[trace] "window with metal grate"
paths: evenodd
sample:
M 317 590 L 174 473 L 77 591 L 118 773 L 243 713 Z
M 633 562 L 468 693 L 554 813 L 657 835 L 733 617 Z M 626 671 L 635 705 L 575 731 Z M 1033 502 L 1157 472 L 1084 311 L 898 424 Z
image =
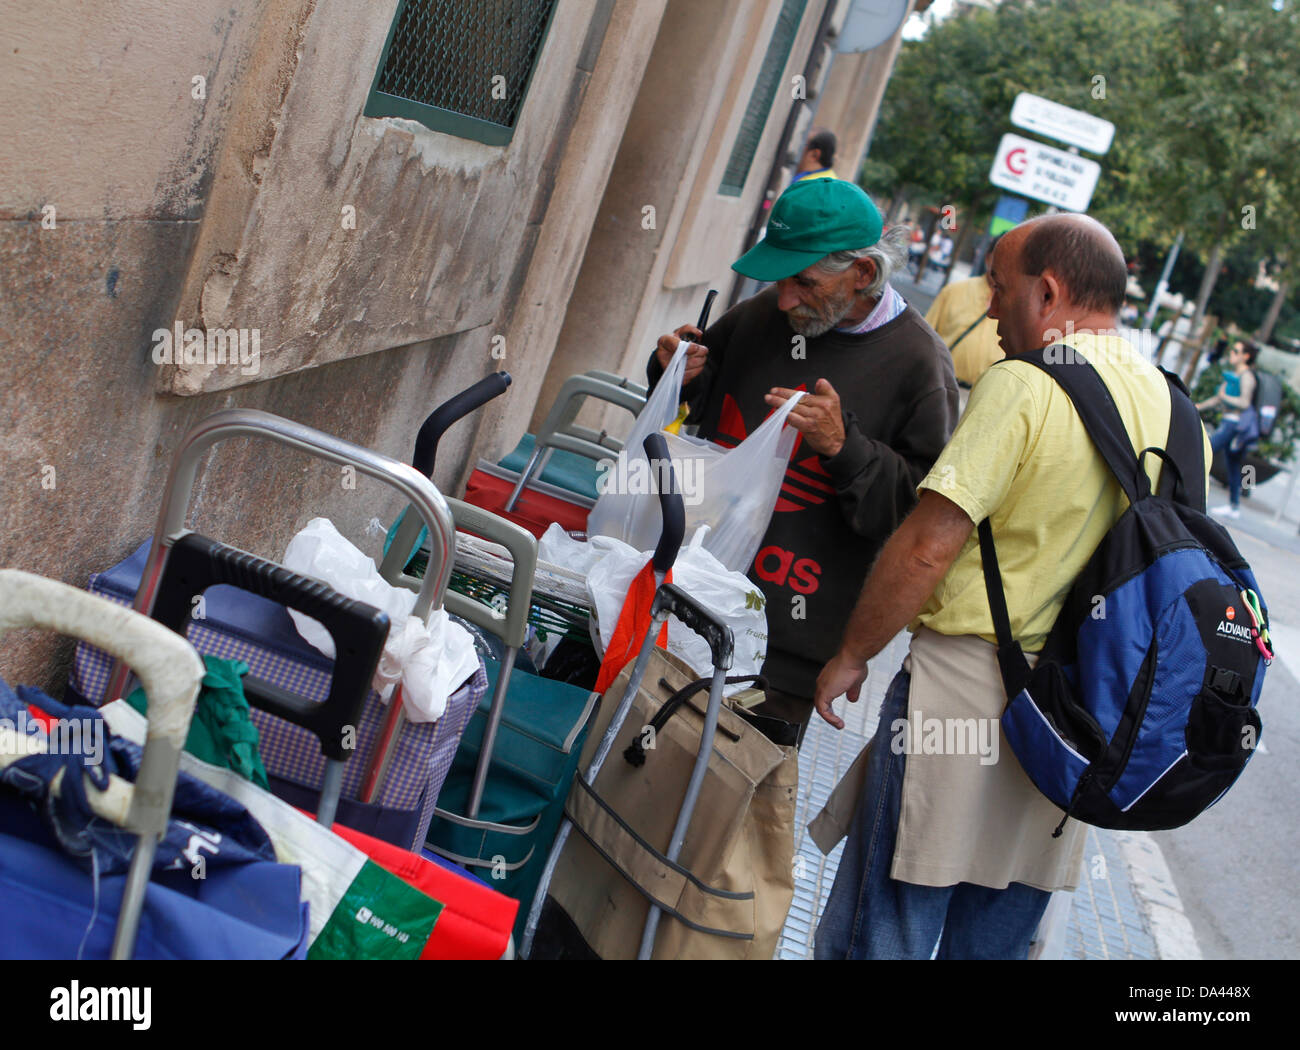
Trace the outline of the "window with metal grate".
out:
M 434 130 L 499 146 L 509 144 L 557 2 L 551 0 L 401 0 L 363 114 L 367 116 L 399 116 L 417 121 Z
M 761 138 L 807 4 L 807 0 L 784 0 L 727 164 L 719 190 L 722 195 L 739 196 L 742 192 Z

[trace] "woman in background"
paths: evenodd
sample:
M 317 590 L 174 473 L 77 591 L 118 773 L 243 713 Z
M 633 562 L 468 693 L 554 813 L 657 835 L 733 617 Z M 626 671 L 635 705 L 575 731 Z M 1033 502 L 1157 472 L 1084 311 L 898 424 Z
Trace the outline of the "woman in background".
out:
M 1224 410 L 1220 425 L 1211 437 L 1211 449 L 1216 452 L 1222 448 L 1225 452 L 1230 503 L 1210 509 L 1212 514 L 1236 519 L 1240 516 L 1239 506 L 1242 483 L 1242 464 L 1247 450 L 1258 438 L 1258 423 L 1253 406 L 1256 383 L 1253 367 L 1259 351 L 1258 346 L 1251 341 L 1237 341 L 1229 352 L 1222 382 L 1214 396 L 1196 405 L 1199 410 L 1222 405 Z

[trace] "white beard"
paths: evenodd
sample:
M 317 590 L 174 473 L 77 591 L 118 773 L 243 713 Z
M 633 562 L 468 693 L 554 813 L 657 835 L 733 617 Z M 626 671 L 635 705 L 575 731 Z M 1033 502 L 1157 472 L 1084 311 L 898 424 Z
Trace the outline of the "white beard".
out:
M 797 307 L 793 310 L 784 312 L 789 324 L 796 333 L 806 338 L 814 338 L 824 334 L 839 325 L 857 303 L 857 297 L 851 293 L 840 300 L 833 299 L 827 302 L 824 313 L 804 307 Z
M 787 320 L 793 330 L 798 334 L 806 338 L 815 338 L 834 328 L 838 321 L 826 321 L 819 315 L 798 318 L 787 312 Z

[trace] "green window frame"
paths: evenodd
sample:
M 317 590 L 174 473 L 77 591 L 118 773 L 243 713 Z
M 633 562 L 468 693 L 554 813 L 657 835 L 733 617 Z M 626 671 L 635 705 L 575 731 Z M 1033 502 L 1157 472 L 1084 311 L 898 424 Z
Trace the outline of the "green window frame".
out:
M 784 0 L 729 158 L 718 192 L 725 196 L 741 196 L 752 165 L 807 5 L 807 0 Z
M 401 0 L 395 13 L 363 113 L 367 117 L 400 117 L 416 121 L 433 130 L 495 146 L 507 146 L 511 140 L 559 0 Z

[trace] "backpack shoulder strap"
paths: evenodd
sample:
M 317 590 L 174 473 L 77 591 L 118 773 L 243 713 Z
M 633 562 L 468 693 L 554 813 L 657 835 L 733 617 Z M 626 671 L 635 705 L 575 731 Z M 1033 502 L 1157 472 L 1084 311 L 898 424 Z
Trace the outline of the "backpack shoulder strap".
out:
M 1132 504 L 1150 494 L 1149 482 L 1134 453 L 1132 444 L 1113 399 L 1097 371 L 1072 348 L 1059 344 L 1006 359 L 1028 362 L 1048 373 L 1066 393 L 1082 420 L 1091 439 Z M 978 524 L 983 576 L 998 644 L 997 653 L 1000 672 L 1008 698 L 1012 698 L 1023 688 L 1029 677 L 1030 670 L 1018 642 L 1012 638 L 1009 615 L 990 521 L 986 519 Z
M 982 313 L 965 329 L 949 347 L 950 352 L 954 350 L 979 324 L 987 318 L 987 313 Z
M 1064 391 L 1076 409 L 1092 441 L 1132 504 L 1150 494 L 1150 486 L 1144 470 L 1140 469 L 1138 458 L 1117 407 L 1101 376 L 1074 348 L 1060 343 L 1028 353 L 1018 355 L 1008 360 L 1025 361 L 1047 372 Z
M 1012 699 L 1023 689 L 1029 678 L 1031 670 L 1020 646 L 1012 636 L 1009 614 L 1002 582 L 990 520 L 985 518 L 978 526 L 983 575 L 997 642 L 996 652 L 1000 674 L 1008 700 Z
M 1199 416 L 1180 377 L 1161 368 L 1167 381 L 1171 403 L 1171 420 L 1166 446 L 1166 461 L 1161 471 L 1158 493 L 1162 498 L 1171 499 L 1204 513 L 1206 504 L 1206 489 L 1204 447 L 1204 429 Z

